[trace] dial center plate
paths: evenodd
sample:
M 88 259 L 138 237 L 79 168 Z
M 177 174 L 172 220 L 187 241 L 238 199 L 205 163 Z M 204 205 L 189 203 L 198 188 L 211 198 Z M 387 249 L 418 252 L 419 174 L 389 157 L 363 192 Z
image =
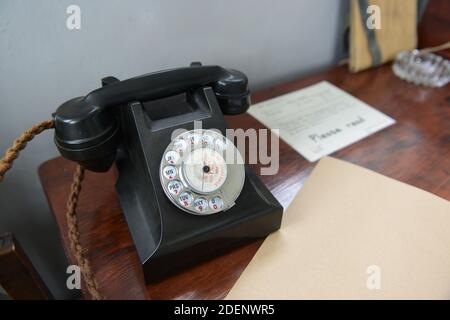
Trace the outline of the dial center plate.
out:
M 199 148 L 196 149 L 188 155 L 183 163 L 183 170 L 184 176 L 189 187 L 200 193 L 210 193 L 218 190 L 225 183 L 227 176 L 227 165 L 224 158 L 215 150 L 208 148 Z

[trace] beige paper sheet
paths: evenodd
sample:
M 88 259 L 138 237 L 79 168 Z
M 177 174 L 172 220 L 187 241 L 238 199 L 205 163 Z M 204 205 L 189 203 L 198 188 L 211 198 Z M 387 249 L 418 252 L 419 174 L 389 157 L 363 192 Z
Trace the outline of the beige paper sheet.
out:
M 443 299 L 450 299 L 450 202 L 424 191 L 346 162 L 328 157 L 319 162 L 303 188 L 285 212 L 281 230 L 268 237 L 228 295 L 227 299 Z

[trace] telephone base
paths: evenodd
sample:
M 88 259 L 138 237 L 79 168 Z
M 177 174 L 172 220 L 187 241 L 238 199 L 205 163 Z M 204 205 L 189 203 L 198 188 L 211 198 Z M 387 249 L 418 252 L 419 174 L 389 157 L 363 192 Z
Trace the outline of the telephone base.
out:
M 280 228 L 283 209 L 254 174 L 247 170 L 246 182 L 239 203 L 227 211 L 210 216 L 200 217 L 177 211 L 178 218 L 176 222 L 168 222 L 166 226 L 158 219 L 148 224 L 161 227 L 152 230 L 139 218 L 140 214 L 135 201 L 128 196 L 134 194 L 129 190 L 133 185 L 132 181 L 120 181 L 117 187 L 129 228 L 133 236 L 135 245 L 140 257 L 144 273 L 146 284 L 158 282 L 171 275 L 223 254 L 232 249 L 245 244 L 265 237 Z M 173 229 L 184 229 L 179 232 L 173 232 Z M 149 247 L 155 248 L 153 252 L 148 251 Z M 162 237 L 159 243 L 153 240 Z
M 213 91 L 209 86 L 184 95 L 169 98 L 148 104 L 139 102 L 130 103 L 127 108 L 123 108 L 120 115 L 123 139 L 117 153 L 116 162 L 119 173 L 117 184 L 118 195 L 135 245 L 143 267 L 146 283 L 156 282 L 177 272 L 218 255 L 237 246 L 266 236 L 280 227 L 283 208 L 256 175 L 246 165 L 244 183 L 241 191 L 233 206 L 225 211 L 207 215 L 196 215 L 185 212 L 173 204 L 166 195 L 161 185 L 160 176 L 161 157 L 172 140 L 172 134 L 175 129 L 194 130 L 194 120 L 201 120 L 204 128 L 216 128 L 225 136 L 226 125 Z M 154 112 L 161 109 L 161 114 Z M 167 115 L 169 109 L 173 114 Z M 165 113 L 166 118 L 160 116 Z

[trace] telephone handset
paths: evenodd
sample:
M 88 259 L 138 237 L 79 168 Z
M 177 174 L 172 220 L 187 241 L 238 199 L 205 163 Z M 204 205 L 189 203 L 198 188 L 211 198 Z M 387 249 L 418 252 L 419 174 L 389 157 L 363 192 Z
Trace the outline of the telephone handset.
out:
M 62 104 L 54 114 L 55 132 L 55 143 L 63 156 L 78 163 L 89 170 L 101 172 L 108 170 L 115 160 L 119 173 L 116 188 L 134 242 L 143 266 L 146 282 L 153 282 L 182 269 L 250 240 L 263 237 L 279 228 L 281 221 L 282 207 L 261 182 L 244 164 L 241 155 L 232 142 L 225 137 L 226 125 L 222 114 L 237 114 L 245 112 L 251 103 L 247 77 L 241 72 L 216 66 L 203 66 L 199 63 L 194 63 L 189 67 L 161 71 L 122 81 L 113 77 L 103 78 L 103 86 L 85 96 L 72 99 Z M 198 129 L 194 125 L 196 121 L 201 121 L 202 128 Z M 229 162 L 230 153 L 234 160 Z
M 248 89 L 248 81 L 245 75 L 238 71 L 225 69 L 218 66 L 203 66 L 194 64 L 189 67 L 157 72 L 121 81 L 108 77 L 104 82 L 105 86 L 90 93 L 84 97 L 80 97 L 69 100 L 60 106 L 54 115 L 55 123 L 55 142 L 59 150 L 64 157 L 77 162 L 92 171 L 107 171 L 114 161 L 118 140 L 119 132 L 117 122 L 111 109 L 124 106 L 131 101 L 150 101 L 170 96 L 200 87 L 211 86 L 224 114 L 236 114 L 244 112 L 248 109 L 250 102 L 250 93 Z

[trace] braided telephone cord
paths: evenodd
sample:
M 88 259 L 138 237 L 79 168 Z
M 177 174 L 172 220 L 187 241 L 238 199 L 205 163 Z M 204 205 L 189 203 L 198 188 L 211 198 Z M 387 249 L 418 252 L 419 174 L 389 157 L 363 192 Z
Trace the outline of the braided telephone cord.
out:
M 76 209 L 81 189 L 81 184 L 84 177 L 84 168 L 78 165 L 74 175 L 70 193 L 67 203 L 66 217 L 68 226 L 68 235 L 70 247 L 84 277 L 84 281 L 89 292 L 92 298 L 96 300 L 104 299 L 99 291 L 95 276 L 85 255 L 81 246 Z M 20 135 L 7 150 L 4 156 L 0 161 L 0 183 L 3 179 L 5 174 L 12 166 L 13 161 L 17 158 L 21 150 L 25 148 L 28 142 L 32 140 L 35 136 L 48 129 L 54 128 L 54 120 L 47 120 L 33 126 Z
M 36 135 L 47 129 L 50 129 L 54 127 L 53 120 L 48 120 L 41 123 L 35 125 L 30 128 L 24 132 L 14 141 L 12 146 L 7 150 L 4 156 L 0 161 L 0 182 L 2 181 L 5 174 L 12 166 L 13 161 L 18 157 L 20 151 L 25 148 L 28 142 L 32 140 Z

